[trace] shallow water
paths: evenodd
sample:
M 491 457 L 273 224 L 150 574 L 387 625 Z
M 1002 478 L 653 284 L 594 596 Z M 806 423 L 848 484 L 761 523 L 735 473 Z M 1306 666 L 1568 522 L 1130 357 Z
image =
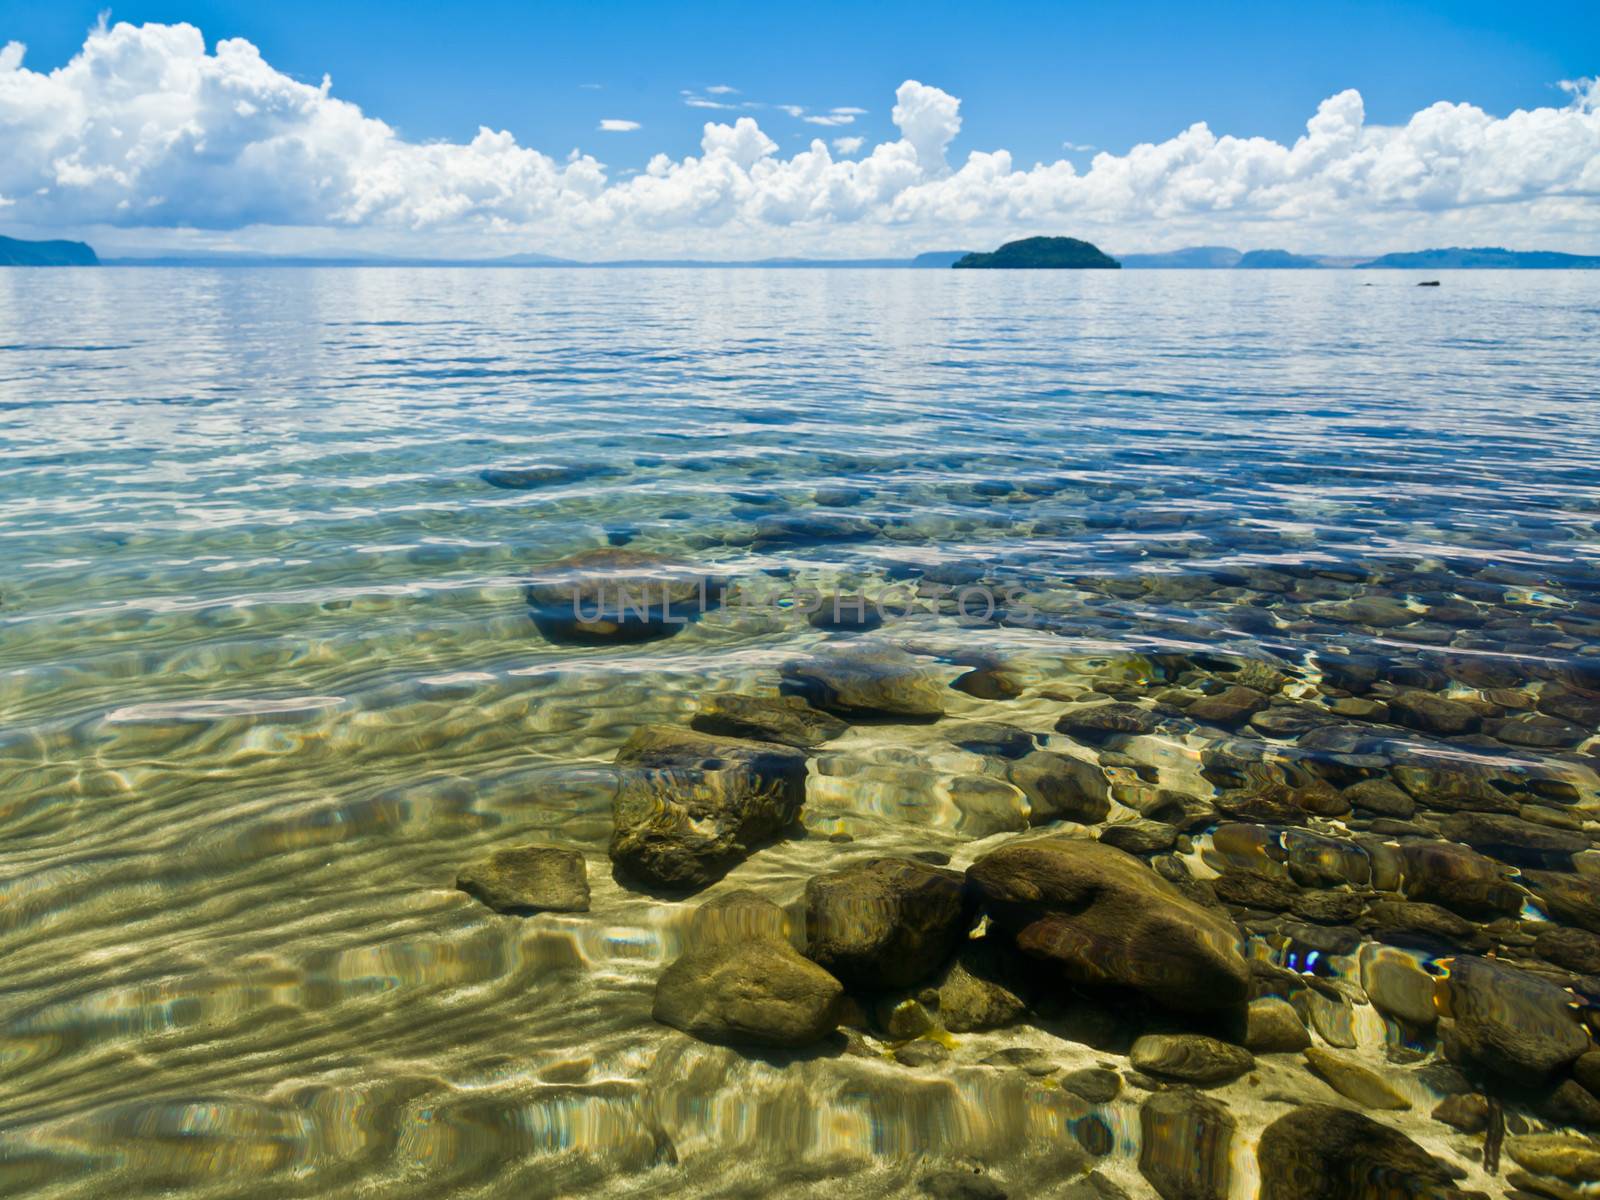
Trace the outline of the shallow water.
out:
M 1028 822 L 971 800 L 993 761 L 950 744 L 943 725 L 858 727 L 812 759 L 803 837 L 765 848 L 696 900 L 652 898 L 608 873 L 612 754 L 642 723 L 685 723 L 702 691 L 775 691 L 782 663 L 841 634 L 813 629 L 791 599 L 802 587 L 877 595 L 933 578 L 1008 595 L 999 612 L 924 602 L 869 636 L 914 651 L 943 682 L 995 660 L 1028 684 L 1013 702 L 949 693 L 950 716 L 1013 722 L 1083 756 L 1052 724 L 1078 701 L 1142 694 L 1171 682 L 1183 655 L 1269 665 L 1308 701 L 1327 685 L 1329 655 L 1376 655 L 1392 673 L 1495 708 L 1490 735 L 1554 687 L 1600 688 L 1599 274 L 1462 271 L 1421 292 L 1405 273 L 746 271 L 162 270 L 0 271 L 0 1191 L 33 1195 L 643 1195 L 894 1194 L 930 1163 L 973 1158 L 1035 1195 L 1084 1103 L 1055 1086 L 975 1064 L 994 1048 L 1026 1041 L 1077 1067 L 1107 1056 L 1042 1028 L 972 1036 L 930 1071 L 846 1055 L 771 1062 L 700 1044 L 651 1023 L 651 990 L 698 899 L 746 885 L 791 903 L 808 876 L 864 852 L 949 851 L 958 867 Z M 744 596 L 658 642 L 579 646 L 548 641 L 531 622 L 521 585 L 531 569 L 610 542 L 718 568 Z M 1599 803 L 1592 728 L 1559 747 L 1383 728 L 1385 760 L 1504 771 L 1585 817 Z M 589 914 L 504 918 L 453 889 L 455 869 L 489 849 L 532 839 L 583 848 L 595 897 Z M 1215 797 L 1206 752 L 1256 735 L 1190 728 L 1137 739 L 1103 764 L 1122 787 Z M 1137 1099 L 1101 1108 L 1118 1142 L 1101 1169 L 1139 1195 Z M 521 491 L 488 486 L 480 471 L 534 464 L 612 469 Z M 1417 623 L 1373 626 L 1337 607 L 1363 595 L 1410 605 Z M 849 517 L 847 535 L 774 534 L 773 516 Z M 1407 1131 L 1441 1149 L 1420 1094 Z M 1238 1151 L 1234 1195 L 1252 1194 L 1250 1155 Z M 1285 762 L 1304 752 L 1290 737 L 1266 743 Z

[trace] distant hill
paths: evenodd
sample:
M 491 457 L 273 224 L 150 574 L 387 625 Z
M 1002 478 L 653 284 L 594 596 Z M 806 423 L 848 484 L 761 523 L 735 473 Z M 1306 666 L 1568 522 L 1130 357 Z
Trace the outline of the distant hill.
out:
M 1033 237 L 1006 243 L 994 252 L 966 254 L 951 265 L 958 269 L 1118 269 L 1121 264 L 1088 242 L 1066 237 Z
M 1464 269 L 1487 268 L 1516 269 L 1600 269 L 1600 256 L 1583 256 L 1551 251 L 1514 251 L 1496 247 L 1451 248 L 1387 254 L 1358 264 L 1358 268 L 1437 269 Z
M 1241 251 L 1230 247 L 1212 246 L 1201 246 L 1166 252 L 1120 255 L 1120 261 L 1125 269 L 1208 269 L 1236 267 L 1244 256 Z
M 1321 268 L 1323 264 L 1318 258 L 1294 254 L 1283 249 L 1265 249 L 1246 252 L 1234 266 L 1239 269 L 1300 269 Z
M 913 258 L 822 259 L 780 258 L 754 260 L 637 259 L 580 261 L 530 253 L 487 259 L 439 259 L 374 256 L 277 256 L 248 253 L 206 253 L 107 258 L 103 265 L 118 267 L 179 267 L 224 268 L 232 267 L 367 268 L 536 268 L 559 267 L 589 269 L 642 268 L 812 269 L 817 268 L 947 268 L 966 253 L 960 250 L 923 253 Z
M 92 248 L 85 243 L 65 240 L 45 241 L 33 241 L 0 236 L 0 266 L 41 266 L 46 267 L 98 265 L 99 260 Z

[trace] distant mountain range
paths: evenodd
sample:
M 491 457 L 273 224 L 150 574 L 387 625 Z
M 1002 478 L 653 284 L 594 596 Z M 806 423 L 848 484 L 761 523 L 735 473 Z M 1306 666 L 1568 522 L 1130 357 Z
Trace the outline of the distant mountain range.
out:
M 583 261 L 532 253 L 484 259 L 413 258 L 372 255 L 354 256 L 274 256 L 244 253 L 226 253 L 116 257 L 103 260 L 103 265 L 115 267 L 388 267 L 503 268 L 552 267 L 604 269 L 628 267 L 773 268 L 949 268 L 966 251 L 939 251 L 920 254 L 912 258 L 810 259 L 784 257 L 753 260 L 640 259 Z
M 31 241 L 0 236 L 0 266 L 223 267 L 417 267 L 527 268 L 552 267 L 603 269 L 629 267 L 684 268 L 889 268 L 948 269 L 970 252 L 957 250 L 926 252 L 910 258 L 809 259 L 789 257 L 752 260 L 629 259 L 585 262 L 529 252 L 491 259 L 401 257 L 374 255 L 270 255 L 251 253 L 173 254 L 100 259 L 89 245 L 74 241 Z M 1550 251 L 1518 251 L 1495 247 L 1433 249 L 1371 256 L 1302 255 L 1279 249 L 1243 251 L 1225 246 L 1200 246 L 1158 253 L 1136 253 L 1119 256 L 1122 267 L 1129 269 L 1282 269 L 1383 268 L 1425 270 L 1448 269 L 1600 269 L 1600 257 Z M 1066 242 L 1072 239 L 1023 239 L 1027 242 Z

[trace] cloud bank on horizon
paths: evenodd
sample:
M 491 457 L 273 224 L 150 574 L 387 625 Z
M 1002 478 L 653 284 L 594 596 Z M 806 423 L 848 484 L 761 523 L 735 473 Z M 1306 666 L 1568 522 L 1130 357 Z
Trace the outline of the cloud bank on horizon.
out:
M 167 244 L 224 234 L 235 244 L 361 237 L 372 247 L 500 251 L 536 248 L 560 254 L 741 256 L 762 253 L 881 253 L 977 246 L 1028 233 L 1071 233 L 1123 251 L 1208 241 L 1340 252 L 1488 243 L 1600 252 L 1600 80 L 1565 81 L 1566 104 L 1494 116 L 1470 104 L 1439 101 L 1394 127 L 1367 124 L 1360 93 L 1348 89 L 1324 100 L 1292 146 L 1259 137 L 1219 136 L 1199 122 L 1163 142 L 1097 154 L 1083 171 L 1065 160 L 1019 168 L 1005 149 L 951 156 L 962 123 L 958 98 L 912 79 L 898 87 L 891 116 L 900 137 L 866 148 L 858 138 L 822 140 L 785 159 L 754 118 L 706 122 L 699 155 L 653 157 L 644 171 L 612 179 L 600 160 L 576 150 L 559 160 L 485 127 L 468 143 L 416 143 L 333 93 L 330 80 L 313 87 L 280 73 L 245 39 L 223 40 L 208 54 L 202 32 L 187 24 L 95 28 L 69 64 L 48 73 L 30 71 L 18 42 L 0 48 L 0 224 L 32 231 L 106 229 Z

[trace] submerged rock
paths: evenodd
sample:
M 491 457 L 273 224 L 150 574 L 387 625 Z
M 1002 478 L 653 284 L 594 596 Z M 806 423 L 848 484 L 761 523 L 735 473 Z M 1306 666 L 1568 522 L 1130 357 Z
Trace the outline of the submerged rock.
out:
M 1137 735 L 1151 733 L 1160 726 L 1160 717 L 1155 712 L 1132 703 L 1114 702 L 1073 710 L 1057 720 L 1056 729 L 1083 742 L 1096 744 L 1116 735 Z
M 1024 954 L 1050 963 L 1072 982 L 1130 987 L 1169 1007 L 1190 1010 L 1227 1008 L 1244 1003 L 1249 978 L 1234 926 L 1218 913 L 1194 903 L 1134 856 L 1099 842 L 1055 836 L 1016 841 L 980 858 L 966 873 L 991 920 L 1011 934 Z
M 1582 833 L 1527 821 L 1511 815 L 1476 812 L 1458 812 L 1439 818 L 1438 826 L 1443 835 L 1502 861 L 1523 867 L 1570 867 L 1573 855 L 1589 849 L 1589 839 Z
M 974 907 L 966 892 L 961 873 L 905 859 L 878 858 L 810 879 L 805 889 L 807 955 L 849 985 L 871 989 L 906 987 L 928 976 L 952 955 L 972 924 Z
M 1480 715 L 1468 705 L 1421 690 L 1404 691 L 1387 700 L 1390 717 L 1395 723 L 1426 732 L 1448 736 L 1469 733 L 1478 729 L 1481 723 Z
M 496 850 L 485 858 L 460 869 L 456 886 L 497 911 L 509 913 L 562 912 L 586 912 L 591 904 L 584 857 L 577 851 L 541 846 L 525 846 Z
M 1135 1041 L 1130 1052 L 1130 1060 L 1135 1068 L 1151 1074 L 1199 1085 L 1214 1085 L 1236 1078 L 1254 1067 L 1254 1058 L 1248 1050 L 1204 1035 L 1179 1033 L 1175 1034 L 1146 1034 Z
M 936 982 L 940 1023 L 952 1034 L 1006 1027 L 1021 1017 L 1026 1008 L 1025 1002 L 1008 981 L 1004 953 L 989 938 L 979 938 L 965 943 L 956 958 L 946 968 Z
M 1201 723 L 1232 727 L 1242 724 L 1267 705 L 1268 697 L 1255 689 L 1239 685 L 1232 685 L 1216 694 L 1205 696 L 1189 705 L 1185 710 L 1185 716 Z
M 736 892 L 704 905 L 696 914 L 684 954 L 664 970 L 656 985 L 653 1018 L 704 1041 L 720 1044 L 800 1047 L 812 1044 L 836 1030 L 843 986 L 823 969 L 799 954 L 782 934 L 783 910 L 752 892 Z
M 1263 997 L 1250 1002 L 1246 1011 L 1246 1029 L 1244 1041 L 1246 1048 L 1256 1053 L 1286 1053 L 1299 1052 L 1311 1044 L 1310 1035 L 1293 1005 L 1279 997 Z
M 487 468 L 479 472 L 480 479 L 491 486 L 507 490 L 526 490 L 581 481 L 585 479 L 619 474 L 618 469 L 596 465 L 554 465 L 546 464 L 511 468 Z
M 1587 877 L 1544 871 L 1525 870 L 1520 877 L 1533 892 L 1541 905 L 1556 919 L 1595 933 L 1600 933 L 1600 889 Z
M 1400 1132 L 1353 1111 L 1326 1105 L 1300 1107 L 1271 1123 L 1262 1134 L 1256 1155 L 1261 1179 L 1260 1200 L 1463 1200 L 1471 1194 L 1455 1189 L 1450 1169 Z
M 1506 1149 L 1513 1161 L 1536 1174 L 1581 1184 L 1600 1182 L 1600 1145 L 1591 1139 L 1556 1133 L 1544 1133 L 1512 1137 L 1507 1140 Z
M 1576 1016 L 1573 997 L 1560 987 L 1529 972 L 1486 959 L 1463 955 L 1451 962 L 1449 981 L 1450 1003 L 1453 1022 L 1444 1039 L 1446 1052 L 1453 1061 L 1515 1085 L 1537 1086 L 1590 1049 L 1590 1039 Z
M 843 735 L 849 728 L 842 720 L 814 708 L 798 697 L 782 696 L 770 698 L 727 693 L 703 696 L 691 723 L 692 728 L 706 733 L 782 744 L 802 748 L 813 747 Z
M 692 890 L 714 882 L 763 842 L 777 836 L 796 821 L 805 798 L 806 755 L 791 746 L 722 737 L 658 726 L 637 730 L 615 758 L 622 770 L 613 809 L 612 860 L 624 873 L 652 886 L 668 890 Z
M 1229 1193 L 1231 1174 L 1231 1148 L 1236 1125 L 1224 1104 L 1185 1089 L 1154 1093 L 1140 1109 L 1141 1144 L 1138 1170 L 1164 1200 L 1225 1200 Z
M 1520 910 L 1525 894 L 1510 881 L 1508 868 L 1462 845 L 1448 842 L 1410 842 L 1402 846 L 1403 892 L 1408 899 L 1434 903 L 1467 916 L 1486 917 L 1514 913 Z
M 1311 1071 L 1344 1097 L 1368 1109 L 1393 1110 L 1405 1110 L 1411 1107 L 1410 1102 L 1393 1089 L 1380 1075 L 1352 1059 L 1321 1047 L 1312 1046 L 1302 1052 Z
M 944 689 L 912 655 L 890 645 L 858 645 L 834 649 L 825 648 L 811 658 L 787 663 L 782 671 L 789 685 L 817 707 L 848 718 L 895 717 L 923 720 L 938 718 L 944 714 Z
M 1035 750 L 1007 763 L 1006 778 L 1023 792 L 1029 803 L 1031 824 L 1039 824 L 1054 820 L 1068 820 L 1084 824 L 1095 824 L 1104 820 L 1109 812 L 1109 783 L 1099 767 L 1065 755 Z
M 534 571 L 523 591 L 536 625 L 548 638 L 584 642 L 633 642 L 669 636 L 720 604 L 726 582 L 702 570 L 658 555 L 613 546 L 579 553 Z

